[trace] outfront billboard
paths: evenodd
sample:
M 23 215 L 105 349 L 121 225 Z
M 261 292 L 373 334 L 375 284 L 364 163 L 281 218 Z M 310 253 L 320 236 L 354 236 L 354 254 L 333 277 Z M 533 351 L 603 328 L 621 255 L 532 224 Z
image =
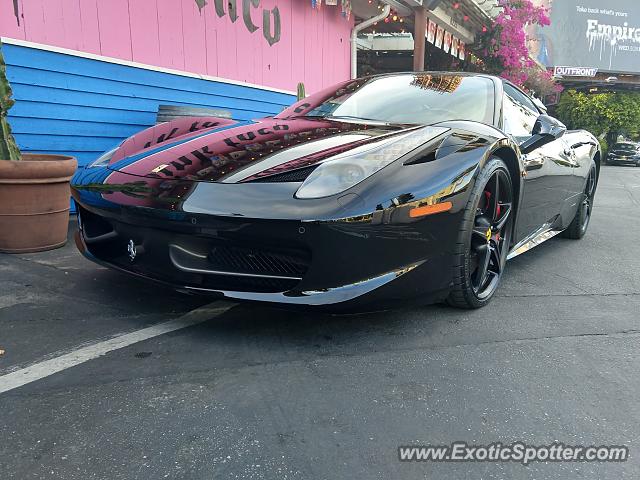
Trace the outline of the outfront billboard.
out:
M 640 73 L 640 0 L 534 0 L 534 3 L 550 9 L 551 25 L 542 28 L 534 26 L 527 29 L 529 45 L 532 56 L 548 67 L 564 66 L 571 67 L 596 68 L 601 71 Z

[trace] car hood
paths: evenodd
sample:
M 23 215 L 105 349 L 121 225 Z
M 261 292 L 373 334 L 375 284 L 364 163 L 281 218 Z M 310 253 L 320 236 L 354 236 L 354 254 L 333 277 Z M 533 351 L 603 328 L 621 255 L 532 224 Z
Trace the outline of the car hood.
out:
M 287 120 L 268 118 L 252 122 L 237 122 L 221 119 L 200 120 L 201 128 L 194 128 L 198 118 L 183 119 L 159 125 L 126 140 L 114 153 L 107 168 L 120 174 L 163 180 L 182 180 L 233 183 L 261 180 L 309 168 L 325 159 L 387 136 L 391 138 L 400 133 L 417 127 L 413 125 L 393 125 L 333 120 L 306 117 Z

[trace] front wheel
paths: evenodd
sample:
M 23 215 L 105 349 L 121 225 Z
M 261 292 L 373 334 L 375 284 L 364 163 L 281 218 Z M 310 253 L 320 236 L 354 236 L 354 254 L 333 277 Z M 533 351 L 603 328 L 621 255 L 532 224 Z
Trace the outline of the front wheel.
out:
M 597 183 L 597 171 L 595 163 L 593 161 L 588 175 L 582 200 L 572 221 L 568 228 L 561 233 L 565 238 L 576 239 L 582 238 L 585 234 L 587 230 L 592 213 L 593 204 Z
M 500 158 L 492 157 L 480 173 L 469 198 L 454 250 L 453 287 L 447 299 L 448 304 L 461 308 L 478 308 L 487 304 L 495 293 L 503 273 L 510 244 L 513 227 L 513 189 L 510 175 L 506 165 Z

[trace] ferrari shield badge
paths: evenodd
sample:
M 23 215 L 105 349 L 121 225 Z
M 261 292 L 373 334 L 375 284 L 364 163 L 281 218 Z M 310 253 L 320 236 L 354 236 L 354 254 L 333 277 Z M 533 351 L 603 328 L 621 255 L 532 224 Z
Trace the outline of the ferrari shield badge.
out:
M 135 259 L 137 255 L 136 245 L 132 239 L 130 239 L 128 243 L 127 249 L 129 258 L 132 263 Z

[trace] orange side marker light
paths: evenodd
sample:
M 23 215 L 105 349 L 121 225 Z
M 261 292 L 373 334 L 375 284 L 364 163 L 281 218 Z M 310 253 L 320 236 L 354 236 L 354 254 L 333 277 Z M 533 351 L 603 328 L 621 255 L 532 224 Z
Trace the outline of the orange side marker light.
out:
M 445 202 L 413 208 L 410 210 L 409 215 L 412 219 L 413 218 L 430 215 L 443 212 L 448 211 L 452 208 L 452 202 L 448 201 Z

